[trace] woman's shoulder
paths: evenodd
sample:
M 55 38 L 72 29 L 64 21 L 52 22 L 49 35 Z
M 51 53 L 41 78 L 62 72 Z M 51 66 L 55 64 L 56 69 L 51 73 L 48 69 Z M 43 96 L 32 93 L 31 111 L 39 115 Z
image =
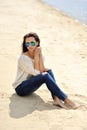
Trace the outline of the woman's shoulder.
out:
M 32 59 L 30 58 L 24 53 L 22 53 L 23 54 L 20 54 L 18 59 L 19 63 L 21 61 L 30 61 Z

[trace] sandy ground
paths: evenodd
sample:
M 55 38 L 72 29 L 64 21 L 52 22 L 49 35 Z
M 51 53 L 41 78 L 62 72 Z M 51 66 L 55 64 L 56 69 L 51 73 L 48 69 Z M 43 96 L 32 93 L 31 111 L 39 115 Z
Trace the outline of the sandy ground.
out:
M 0 0 L 0 130 L 74 130 L 87 130 L 87 26 L 81 25 L 78 21 L 72 20 L 74 19 L 68 17 L 61 12 L 54 9 L 43 3 L 39 0 L 6 0 L 4 1 Z M 24 97 L 18 97 L 15 92 L 12 86 L 12 83 L 14 80 L 16 72 L 17 60 L 18 55 L 21 53 L 21 44 L 23 35 L 32 31 L 36 32 L 40 36 L 41 40 L 41 46 L 43 47 L 43 51 L 46 58 L 45 63 L 47 67 L 51 68 L 54 72 L 57 82 L 61 87 L 69 96 L 72 100 L 82 105 L 76 110 L 65 110 L 52 105 L 51 101 L 52 101 L 50 94 L 45 85 L 44 85 L 34 94 L 30 96 Z

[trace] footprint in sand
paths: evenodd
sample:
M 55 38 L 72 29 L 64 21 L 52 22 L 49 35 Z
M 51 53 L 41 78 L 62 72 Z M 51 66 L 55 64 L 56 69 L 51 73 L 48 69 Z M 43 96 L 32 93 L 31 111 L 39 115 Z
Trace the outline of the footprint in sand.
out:
M 74 101 L 80 105 L 78 109 L 84 111 L 86 111 L 87 109 L 87 97 L 83 95 L 78 94 L 72 95 L 71 93 L 70 98 L 71 96 L 73 100 L 74 98 Z

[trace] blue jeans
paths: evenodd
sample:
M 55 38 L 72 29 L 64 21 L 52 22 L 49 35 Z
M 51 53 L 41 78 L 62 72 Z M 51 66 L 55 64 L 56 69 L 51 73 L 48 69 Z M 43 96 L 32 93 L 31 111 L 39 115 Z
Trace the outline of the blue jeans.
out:
M 20 96 L 25 96 L 31 94 L 39 88 L 41 87 L 41 85 L 45 83 L 48 89 L 51 93 L 51 94 L 54 99 L 54 96 L 56 96 L 62 100 L 64 101 L 67 97 L 67 95 L 60 89 L 56 83 L 52 70 L 49 70 L 45 73 L 39 74 L 35 76 L 32 76 L 31 78 L 24 81 L 18 86 L 17 86 L 16 90 L 15 88 L 17 94 Z

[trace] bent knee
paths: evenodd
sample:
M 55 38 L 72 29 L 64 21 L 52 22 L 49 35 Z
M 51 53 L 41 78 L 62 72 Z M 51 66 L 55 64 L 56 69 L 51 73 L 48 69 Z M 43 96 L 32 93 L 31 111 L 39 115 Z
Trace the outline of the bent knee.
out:
M 48 72 L 45 72 L 42 74 L 45 79 L 46 77 L 46 79 L 50 76 Z

